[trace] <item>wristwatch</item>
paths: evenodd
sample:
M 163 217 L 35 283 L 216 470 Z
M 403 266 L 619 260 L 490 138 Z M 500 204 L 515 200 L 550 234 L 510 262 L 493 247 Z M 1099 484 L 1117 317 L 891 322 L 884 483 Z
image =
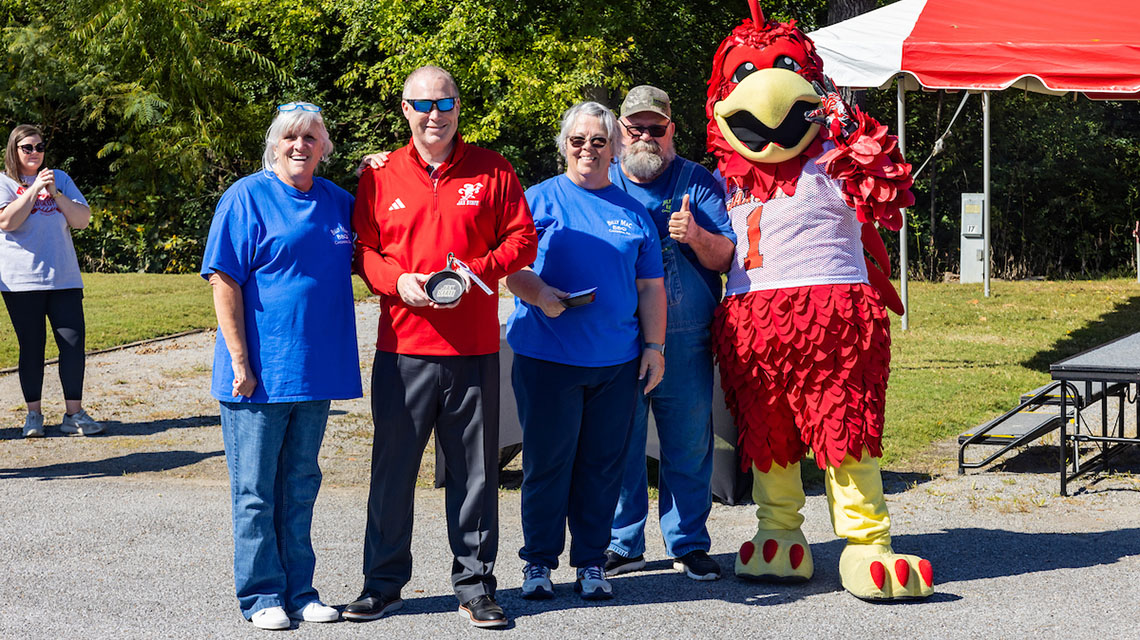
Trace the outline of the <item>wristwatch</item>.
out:
M 665 351 L 665 345 L 660 343 L 644 342 L 644 348 L 654 350 L 660 352 L 664 357 Z

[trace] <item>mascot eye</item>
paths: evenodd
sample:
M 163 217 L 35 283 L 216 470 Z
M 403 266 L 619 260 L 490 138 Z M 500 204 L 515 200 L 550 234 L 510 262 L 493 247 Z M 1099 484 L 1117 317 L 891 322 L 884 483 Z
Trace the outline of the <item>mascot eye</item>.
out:
M 755 64 L 751 62 L 746 62 L 737 67 L 730 81 L 736 83 L 740 83 L 743 79 L 757 70 L 757 68 Z
M 802 66 L 792 58 L 786 55 L 781 55 L 773 62 L 773 67 L 776 68 L 786 69 L 795 72 L 801 71 Z

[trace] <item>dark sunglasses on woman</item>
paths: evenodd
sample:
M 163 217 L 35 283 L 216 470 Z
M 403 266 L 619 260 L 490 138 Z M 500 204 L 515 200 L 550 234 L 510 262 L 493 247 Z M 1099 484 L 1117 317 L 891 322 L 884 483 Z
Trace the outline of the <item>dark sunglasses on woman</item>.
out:
M 606 138 L 600 136 L 596 136 L 589 139 L 590 146 L 595 149 L 601 149 L 607 146 L 608 142 Z M 579 136 L 572 136 L 567 139 L 569 144 L 574 148 L 581 148 L 586 144 L 587 140 L 585 137 Z
M 38 152 L 40 153 L 44 152 L 46 148 L 46 144 L 44 142 L 40 142 L 35 145 L 29 144 L 24 144 L 18 145 L 18 148 L 25 153 L 30 154 L 34 152 Z

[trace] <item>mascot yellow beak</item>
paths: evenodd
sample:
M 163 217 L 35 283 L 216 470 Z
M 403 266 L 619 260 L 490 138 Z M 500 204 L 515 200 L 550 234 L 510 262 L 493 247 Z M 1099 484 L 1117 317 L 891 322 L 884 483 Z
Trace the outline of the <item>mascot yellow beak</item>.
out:
M 753 162 L 775 164 L 799 156 L 818 134 L 819 126 L 804 119 L 804 114 L 820 105 L 820 99 L 809 82 L 797 73 L 786 69 L 769 68 L 755 71 L 744 78 L 728 96 L 714 105 L 713 115 L 723 136 L 737 153 Z

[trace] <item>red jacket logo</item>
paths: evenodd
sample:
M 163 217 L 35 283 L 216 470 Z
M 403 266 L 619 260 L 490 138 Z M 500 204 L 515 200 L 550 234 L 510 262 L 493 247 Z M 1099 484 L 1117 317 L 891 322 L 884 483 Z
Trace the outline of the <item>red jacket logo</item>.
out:
M 461 197 L 457 202 L 457 206 L 478 206 L 481 202 L 474 197 L 485 187 L 481 181 L 476 183 L 465 183 L 458 191 Z

